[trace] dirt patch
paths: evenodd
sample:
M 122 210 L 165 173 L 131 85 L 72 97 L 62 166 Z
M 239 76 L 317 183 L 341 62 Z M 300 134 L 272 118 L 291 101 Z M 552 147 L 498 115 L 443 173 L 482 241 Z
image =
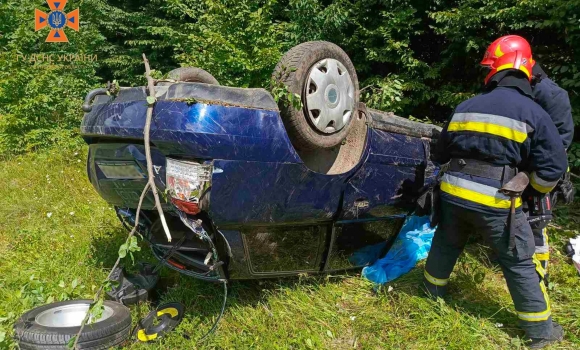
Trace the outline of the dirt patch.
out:
M 326 150 L 298 151 L 300 156 L 308 168 L 314 171 L 330 175 L 344 173 L 350 170 L 358 164 L 364 151 L 366 142 L 368 125 L 367 124 L 367 112 L 363 109 L 356 112 L 356 116 L 352 121 L 353 124 L 349 133 L 342 144 L 330 149 Z
M 195 98 L 172 98 L 170 99 L 165 99 L 165 101 L 184 102 L 191 105 L 192 104 L 200 103 L 210 105 L 218 105 L 227 107 L 250 108 L 243 105 L 228 103 L 223 101 L 217 100 L 207 100 Z M 251 107 L 251 109 L 263 110 L 274 111 L 278 111 L 274 109 L 269 109 L 256 107 Z

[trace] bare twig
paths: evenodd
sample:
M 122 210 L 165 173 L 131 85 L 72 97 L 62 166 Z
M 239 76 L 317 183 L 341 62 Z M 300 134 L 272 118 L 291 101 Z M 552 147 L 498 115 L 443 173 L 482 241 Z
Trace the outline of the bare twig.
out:
M 150 129 L 153 112 L 154 100 L 153 102 L 149 102 L 147 112 L 146 122 L 144 132 L 144 140 L 147 162 L 148 178 L 148 182 L 153 193 L 157 210 L 168 241 L 171 242 L 172 238 L 163 213 L 154 179 L 153 166 L 151 159 L 150 140 Z M 155 99 L 154 79 L 150 75 L 151 72 L 148 60 L 143 52 L 143 58 L 146 71 L 146 76 L 148 84 L 149 96 Z
M 580 176 L 577 175 L 573 173 L 569 172 L 570 175 L 575 178 L 580 179 Z
M 553 223 L 551 223 L 547 225 L 549 227 L 564 231 L 571 232 L 573 232 L 577 230 L 573 230 L 565 228 L 561 226 L 557 225 Z
M 144 139 L 148 176 L 148 181 L 144 188 L 139 200 L 135 220 L 135 224 L 133 228 L 130 232 L 125 242 L 128 243 L 129 241 L 137 231 L 139 224 L 139 219 L 142 203 L 150 188 L 155 198 L 155 205 L 158 211 L 166 235 L 169 242 L 171 242 L 171 236 L 163 213 L 154 179 L 153 166 L 150 147 L 150 130 L 155 100 L 154 81 L 150 74 L 151 73 L 149 63 L 144 53 L 143 56 L 148 84 L 149 96 L 153 98 L 153 101 L 148 101 L 148 107 L 144 132 Z M 78 349 L 78 343 L 83 330 L 90 317 L 90 311 L 89 309 L 82 322 L 79 330 L 75 337 L 73 349 Z M 108 275 L 105 281 L 109 281 L 113 273 L 118 266 L 121 260 L 119 255 L 116 261 Z M 102 284 L 95 295 L 93 300 L 93 304 L 98 301 L 104 288 L 104 284 Z
M 125 242 L 129 242 L 129 241 L 137 231 L 139 223 L 139 218 L 142 204 L 145 197 L 150 187 L 150 183 L 147 183 L 144 188 L 142 193 L 140 197 L 136 213 L 135 224 L 133 228 L 130 232 Z M 77 345 L 83 330 L 87 322 L 90 317 L 89 309 L 82 322 L 79 330 L 75 337 L 75 339 L 72 349 L 79 349 Z M 108 281 L 119 264 L 121 259 L 119 255 L 116 261 L 108 275 L 105 281 Z M 102 292 L 105 286 L 102 284 L 95 295 L 93 299 L 93 303 L 96 303 L 99 299 Z
M 372 85 L 368 85 L 364 87 L 359 90 L 359 93 L 364 91 L 365 90 L 370 88 L 374 88 L 375 86 L 375 84 L 370 84 Z

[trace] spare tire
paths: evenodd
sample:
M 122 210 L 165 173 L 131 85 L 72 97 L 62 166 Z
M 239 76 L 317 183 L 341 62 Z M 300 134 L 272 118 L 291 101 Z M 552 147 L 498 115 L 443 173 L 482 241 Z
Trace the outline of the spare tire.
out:
M 181 82 L 189 82 L 202 83 L 216 85 L 220 85 L 216 78 L 206 71 L 200 68 L 192 67 L 183 67 L 172 70 L 168 73 L 167 78 Z
M 300 150 L 311 150 L 319 148 L 331 148 L 341 143 L 349 133 L 359 100 L 359 85 L 354 66 L 346 53 L 339 47 L 333 43 L 322 41 L 314 41 L 297 45 L 284 55 L 275 68 L 272 79 L 276 86 L 283 82 L 289 92 L 300 95 L 303 107 L 299 109 L 295 109 L 287 98 L 281 98 L 278 102 L 286 129 L 296 148 Z
M 20 348 L 33 350 L 42 349 L 67 350 L 69 341 L 78 333 L 82 321 L 89 309 L 92 300 L 71 300 L 44 305 L 31 310 L 22 315 L 14 326 L 15 336 Z M 103 313 L 97 321 L 85 326 L 77 344 L 80 349 L 108 349 L 121 344 L 129 338 L 131 330 L 131 318 L 130 309 L 119 303 L 105 300 Z

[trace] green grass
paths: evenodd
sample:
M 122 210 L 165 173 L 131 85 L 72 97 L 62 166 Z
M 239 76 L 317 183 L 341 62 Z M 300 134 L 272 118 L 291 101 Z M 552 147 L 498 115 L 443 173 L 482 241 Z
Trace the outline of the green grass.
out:
M 501 273 L 485 263 L 485 255 L 475 242 L 462 257 L 451 279 L 450 297 L 445 301 L 434 302 L 419 296 L 416 288 L 422 274 L 421 266 L 375 293 L 372 285 L 357 274 L 337 276 L 302 277 L 278 280 L 234 282 L 230 285 L 230 295 L 225 315 L 215 335 L 201 346 L 208 348 L 253 348 L 274 349 L 301 348 L 364 349 L 394 348 L 411 349 L 491 349 L 522 348 L 521 331 L 516 328 L 517 319 Z M 12 338 L 12 324 L 24 311 L 49 301 L 76 298 L 90 298 L 116 259 L 118 248 L 126 235 L 112 210 L 96 193 L 86 178 L 85 167 L 86 149 L 72 150 L 65 149 L 33 154 L 0 163 L 0 333 L 5 332 L 5 339 L 0 342 L 0 348 L 15 348 Z M 175 349 L 196 347 L 195 340 L 208 330 L 221 308 L 222 286 L 204 283 L 164 270 L 158 290 L 158 298 L 163 301 L 180 301 L 186 305 L 186 317 L 176 332 L 152 345 L 132 344 L 126 347 L 138 349 Z M 580 349 L 580 278 L 564 256 L 558 253 L 567 237 L 578 233 L 563 230 L 559 232 L 552 231 L 553 256 L 551 270 L 554 318 L 566 329 L 566 341 L 552 348 L 557 349 Z M 579 206 L 561 210 L 557 224 L 568 229 L 577 229 Z M 137 254 L 137 259 L 151 259 L 147 246 L 142 245 L 142 251 Z M 132 308 L 134 321 L 148 310 L 148 304 L 140 310 Z

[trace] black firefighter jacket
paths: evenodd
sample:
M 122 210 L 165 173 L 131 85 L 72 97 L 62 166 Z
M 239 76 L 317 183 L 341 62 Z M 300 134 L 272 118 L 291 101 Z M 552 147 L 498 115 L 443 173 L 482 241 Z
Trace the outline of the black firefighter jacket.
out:
M 569 148 L 573 140 L 574 132 L 574 124 L 571 111 L 571 106 L 568 93 L 551 80 L 547 76 L 538 63 L 533 66 L 533 75 L 540 75 L 540 81 L 534 85 L 533 91 L 535 100 L 549 115 L 557 128 L 565 149 Z
M 526 79 L 527 92 L 512 86 L 502 86 L 501 80 L 495 88 L 465 101 L 456 108 L 453 115 L 442 131 L 436 150 L 436 160 L 443 164 L 454 158 L 475 159 L 489 162 L 495 165 L 508 165 L 529 173 L 531 186 L 540 193 L 548 193 L 556 184 L 567 168 L 567 157 L 558 131 L 548 114 L 531 97 L 531 89 Z M 510 207 L 510 199 L 497 191 L 501 186 L 499 181 L 457 172 L 447 172 L 442 176 L 441 189 L 442 199 L 466 208 L 486 213 L 506 213 Z M 521 207 L 521 199 L 518 198 L 516 205 Z

